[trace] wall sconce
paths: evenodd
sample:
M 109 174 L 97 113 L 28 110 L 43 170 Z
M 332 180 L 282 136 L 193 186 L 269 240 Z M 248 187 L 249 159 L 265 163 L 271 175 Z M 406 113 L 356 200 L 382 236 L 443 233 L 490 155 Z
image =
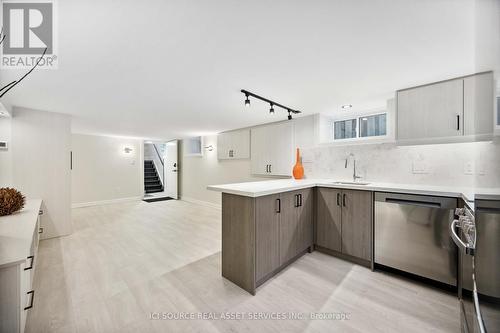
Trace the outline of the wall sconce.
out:
M 124 153 L 127 154 L 131 153 L 133 149 L 129 147 L 125 147 L 124 149 Z
M 209 146 L 205 146 L 204 148 L 209 151 L 213 151 L 214 149 L 213 145 L 207 145 Z

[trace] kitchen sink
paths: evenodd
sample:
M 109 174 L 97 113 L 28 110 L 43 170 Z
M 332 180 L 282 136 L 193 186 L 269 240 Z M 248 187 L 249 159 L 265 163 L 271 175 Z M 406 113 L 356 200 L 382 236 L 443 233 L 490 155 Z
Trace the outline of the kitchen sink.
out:
M 367 185 L 371 184 L 369 182 L 365 182 L 343 181 L 335 181 L 337 182 L 333 182 L 333 184 L 342 185 Z

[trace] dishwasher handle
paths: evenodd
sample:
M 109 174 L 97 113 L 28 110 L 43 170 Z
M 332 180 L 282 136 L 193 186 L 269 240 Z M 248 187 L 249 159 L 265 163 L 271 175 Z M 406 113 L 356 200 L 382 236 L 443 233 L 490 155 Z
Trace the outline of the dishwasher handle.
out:
M 450 224 L 450 229 L 449 231 L 450 235 L 454 242 L 459 248 L 464 249 L 466 254 L 470 255 L 474 255 L 474 247 L 462 241 L 456 232 L 458 220 L 453 220 Z
M 427 207 L 437 208 L 441 208 L 441 204 L 438 202 L 431 202 L 414 200 L 390 198 L 386 198 L 385 202 L 405 205 L 409 205 Z

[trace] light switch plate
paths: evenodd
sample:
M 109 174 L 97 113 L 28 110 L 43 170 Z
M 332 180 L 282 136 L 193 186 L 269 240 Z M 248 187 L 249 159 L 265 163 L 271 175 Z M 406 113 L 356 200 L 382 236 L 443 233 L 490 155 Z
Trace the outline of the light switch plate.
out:
M 463 171 L 465 175 L 473 175 L 474 173 L 474 162 L 472 161 L 466 161 L 464 162 Z

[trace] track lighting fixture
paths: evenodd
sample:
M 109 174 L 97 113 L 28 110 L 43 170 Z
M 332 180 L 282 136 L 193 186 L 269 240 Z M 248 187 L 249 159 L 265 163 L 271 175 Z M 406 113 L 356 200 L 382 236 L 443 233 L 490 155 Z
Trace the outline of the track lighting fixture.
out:
M 246 97 L 245 102 L 245 106 L 250 106 L 250 103 L 249 96 L 251 96 L 257 99 L 259 99 L 270 104 L 270 108 L 269 112 L 274 115 L 275 108 L 274 110 L 274 106 L 280 107 L 288 112 L 288 119 L 291 120 L 292 118 L 292 114 L 297 114 L 301 113 L 301 111 L 290 108 L 263 97 L 250 92 L 246 90 L 241 90 L 241 91 Z

